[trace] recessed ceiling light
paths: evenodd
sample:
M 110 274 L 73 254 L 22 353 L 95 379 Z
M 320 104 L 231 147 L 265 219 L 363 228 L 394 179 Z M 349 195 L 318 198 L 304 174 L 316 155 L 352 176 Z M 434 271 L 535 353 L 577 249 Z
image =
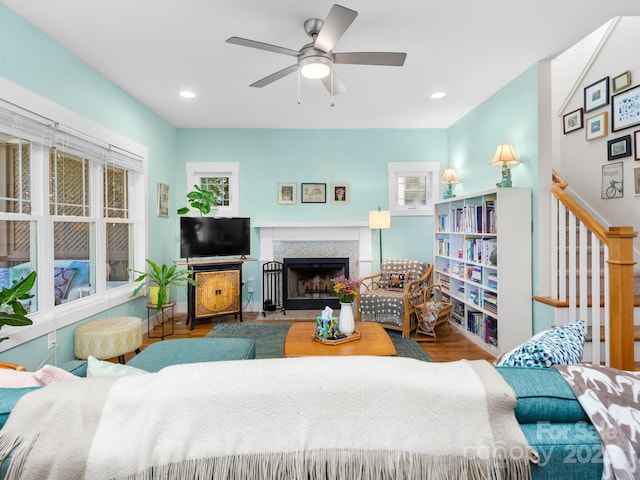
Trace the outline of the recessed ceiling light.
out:
M 430 96 L 431 99 L 439 99 L 443 98 L 448 94 L 444 91 L 434 91 Z
M 193 98 L 197 95 L 193 92 L 188 90 L 184 90 L 179 93 L 180 96 L 184 98 Z

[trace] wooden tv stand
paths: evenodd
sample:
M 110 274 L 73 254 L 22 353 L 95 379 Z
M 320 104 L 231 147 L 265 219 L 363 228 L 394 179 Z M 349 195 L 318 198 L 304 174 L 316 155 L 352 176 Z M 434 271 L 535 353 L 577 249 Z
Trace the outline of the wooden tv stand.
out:
M 189 269 L 193 271 L 192 278 L 200 284 L 196 287 L 191 285 L 187 286 L 188 314 L 187 321 L 190 325 L 190 329 L 194 328 L 195 320 L 233 314 L 242 321 L 242 265 L 246 259 L 236 259 L 212 260 L 203 260 L 180 262 L 187 265 Z

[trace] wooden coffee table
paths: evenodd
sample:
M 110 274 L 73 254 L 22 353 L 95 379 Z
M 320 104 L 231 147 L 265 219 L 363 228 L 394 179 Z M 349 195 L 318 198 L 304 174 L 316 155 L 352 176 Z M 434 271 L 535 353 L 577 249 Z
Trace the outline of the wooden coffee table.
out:
M 390 356 L 396 356 L 397 354 L 394 344 L 382 326 L 377 323 L 371 322 L 356 323 L 356 328 L 360 333 L 360 339 L 336 345 L 325 345 L 312 339 L 316 326 L 314 322 L 301 322 L 293 323 L 286 336 L 284 346 L 284 357 L 316 356 L 361 355 Z

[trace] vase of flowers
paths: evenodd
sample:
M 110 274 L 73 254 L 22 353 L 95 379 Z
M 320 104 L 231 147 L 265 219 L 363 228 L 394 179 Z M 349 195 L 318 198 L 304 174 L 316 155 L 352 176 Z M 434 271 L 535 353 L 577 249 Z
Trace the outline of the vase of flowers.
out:
M 340 276 L 331 280 L 334 282 L 333 289 L 337 296 L 341 306 L 338 322 L 338 328 L 340 332 L 347 335 L 352 333 L 355 329 L 355 323 L 352 305 L 359 288 L 359 283 L 344 276 Z

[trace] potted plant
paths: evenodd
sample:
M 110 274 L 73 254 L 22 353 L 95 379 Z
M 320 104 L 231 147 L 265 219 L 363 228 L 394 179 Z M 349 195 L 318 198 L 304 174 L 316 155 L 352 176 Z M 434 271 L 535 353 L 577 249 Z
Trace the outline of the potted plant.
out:
M 208 214 L 211 210 L 212 206 L 215 206 L 218 202 L 219 192 L 203 189 L 197 185 L 194 185 L 194 190 L 188 193 L 187 196 L 188 201 L 191 207 L 200 211 L 201 216 Z M 176 211 L 180 215 L 186 214 L 190 211 L 190 207 L 182 207 Z
M 25 326 L 33 324 L 32 320 L 27 317 L 27 311 L 21 302 L 33 297 L 29 292 L 33 287 L 36 277 L 36 272 L 31 272 L 26 276 L 8 288 L 4 287 L 0 290 L 0 329 L 4 326 Z M 1 337 L 0 342 L 5 340 L 9 337 Z
M 132 296 L 136 296 L 148 281 L 150 288 L 150 304 L 155 304 L 157 310 L 161 310 L 163 305 L 167 304 L 169 300 L 168 290 L 170 286 L 184 286 L 188 284 L 195 286 L 200 285 L 195 280 L 191 278 L 192 270 L 184 269 L 178 269 L 177 265 L 167 266 L 165 263 L 160 266 L 152 260 L 146 259 L 149 269 L 147 273 L 132 269 L 128 270 L 139 274 L 133 281 L 142 283 L 133 291 Z M 157 296 L 151 294 L 151 289 L 157 290 Z

